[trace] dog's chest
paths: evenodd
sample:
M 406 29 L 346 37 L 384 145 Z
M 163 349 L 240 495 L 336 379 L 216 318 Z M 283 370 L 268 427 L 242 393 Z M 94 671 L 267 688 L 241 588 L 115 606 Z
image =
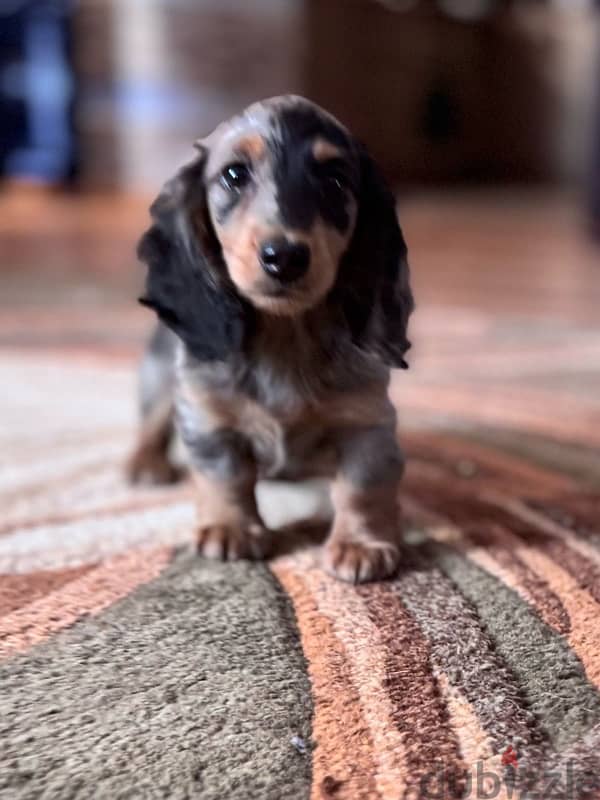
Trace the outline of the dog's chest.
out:
M 318 365 L 313 353 L 290 347 L 287 353 L 280 347 L 273 353 L 265 346 L 258 358 L 243 362 L 188 369 L 184 373 L 179 405 L 180 417 L 186 417 L 200 434 L 227 428 L 241 434 L 250 442 L 261 477 L 288 479 L 331 475 L 336 469 L 339 437 L 351 427 L 380 423 L 391 407 L 387 398 L 387 373 L 367 376 L 363 370 L 360 382 L 341 360 L 327 363 L 323 358 Z
M 336 462 L 335 423 L 327 412 L 327 396 L 304 382 L 300 374 L 279 369 L 275 374 L 268 369 L 262 370 L 258 369 L 253 372 L 251 385 L 240 386 L 229 400 L 231 410 L 235 418 L 236 428 L 247 436 L 251 442 L 261 477 L 293 479 L 310 476 L 330 475 L 334 471 Z

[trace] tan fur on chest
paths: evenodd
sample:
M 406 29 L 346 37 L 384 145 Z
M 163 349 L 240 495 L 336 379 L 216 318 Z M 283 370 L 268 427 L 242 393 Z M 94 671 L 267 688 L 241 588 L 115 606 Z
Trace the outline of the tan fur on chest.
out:
M 262 477 L 291 477 L 331 475 L 335 471 L 337 450 L 336 441 L 348 428 L 381 425 L 393 419 L 394 413 L 384 386 L 376 386 L 359 393 L 332 393 L 316 401 L 304 400 L 285 410 L 274 410 L 239 392 L 209 390 L 184 383 L 181 387 L 181 394 L 187 405 L 195 410 L 205 432 L 226 429 L 231 429 L 241 433 L 253 444 Z

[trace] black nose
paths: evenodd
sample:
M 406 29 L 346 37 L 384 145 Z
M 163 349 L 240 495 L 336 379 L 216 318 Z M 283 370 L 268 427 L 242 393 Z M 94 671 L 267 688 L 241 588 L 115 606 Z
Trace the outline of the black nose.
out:
M 283 283 L 289 283 L 297 280 L 307 272 L 310 260 L 310 250 L 307 244 L 292 242 L 284 238 L 278 238 L 263 243 L 260 252 L 260 258 L 263 269 L 269 276 Z

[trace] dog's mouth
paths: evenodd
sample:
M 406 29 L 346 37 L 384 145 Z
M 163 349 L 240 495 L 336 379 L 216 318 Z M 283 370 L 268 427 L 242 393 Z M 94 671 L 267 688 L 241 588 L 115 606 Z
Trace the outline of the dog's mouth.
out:
M 299 284 L 287 285 L 273 283 L 269 285 L 262 284 L 247 294 L 249 298 L 255 306 L 269 312 L 279 315 L 292 316 L 308 309 L 313 305 L 314 299 L 306 288 Z
M 306 295 L 309 288 L 306 281 L 301 279 L 293 282 L 285 283 L 273 279 L 265 278 L 256 283 L 252 290 L 252 296 L 256 297 L 288 299 L 300 299 Z
M 259 293 L 268 298 L 290 298 L 299 293 L 292 287 L 279 285 L 268 287 L 262 289 Z

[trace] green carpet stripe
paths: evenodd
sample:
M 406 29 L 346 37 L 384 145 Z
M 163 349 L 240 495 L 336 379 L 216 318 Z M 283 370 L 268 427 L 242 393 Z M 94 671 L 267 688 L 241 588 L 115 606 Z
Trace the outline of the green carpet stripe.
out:
M 296 736 L 309 743 L 312 712 L 310 687 L 290 602 L 265 565 L 209 563 L 181 554 L 158 579 L 144 586 L 97 617 L 88 620 L 0 667 L 0 797 L 4 800 L 91 796 L 113 798 L 185 797 L 212 800 L 306 798 L 310 790 L 310 755 L 300 753 L 291 740 Z
M 485 631 L 474 607 L 457 589 L 455 584 L 424 559 L 412 564 L 391 586 L 391 590 L 398 592 L 430 641 L 432 661 L 439 671 L 444 672 L 449 682 L 461 691 L 473 707 L 483 728 L 491 738 L 496 752 L 501 752 L 511 743 L 533 762 L 542 760 L 540 746 L 546 740 L 533 714 L 524 704 L 521 691 L 517 681 Z
M 565 640 L 542 621 L 515 592 L 492 576 L 445 545 L 431 543 L 424 548 L 427 555 L 455 584 L 476 609 L 499 653 L 516 677 L 529 706 L 547 732 L 556 750 L 569 745 L 600 721 L 600 695 L 587 679 L 579 659 L 569 648 Z

